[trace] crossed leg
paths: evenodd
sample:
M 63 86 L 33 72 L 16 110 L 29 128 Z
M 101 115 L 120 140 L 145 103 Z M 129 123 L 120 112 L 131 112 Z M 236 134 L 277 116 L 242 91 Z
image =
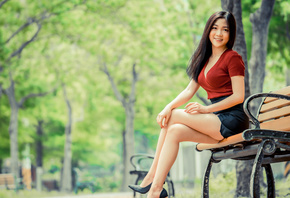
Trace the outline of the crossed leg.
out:
M 163 184 L 169 171 L 173 164 L 177 156 L 179 147 L 179 143 L 185 141 L 189 141 L 203 143 L 216 143 L 224 138 L 220 133 L 220 129 L 221 123 L 218 117 L 214 114 L 189 114 L 180 109 L 172 110 L 172 114 L 167 127 L 162 129 L 159 138 L 156 150 L 155 158 L 147 175 L 139 186 L 143 187 L 153 182 L 150 190 L 147 197 L 153 198 L 158 197 L 163 187 Z

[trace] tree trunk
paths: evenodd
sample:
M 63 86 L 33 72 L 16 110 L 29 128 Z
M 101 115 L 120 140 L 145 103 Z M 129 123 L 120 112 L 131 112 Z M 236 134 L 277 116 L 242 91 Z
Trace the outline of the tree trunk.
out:
M 245 161 L 237 161 L 236 166 L 236 173 L 237 185 L 235 195 L 235 197 L 250 197 L 250 183 L 251 173 L 253 165 L 253 160 L 249 160 Z
M 241 1 L 239 0 L 234 1 L 230 0 L 222 0 L 221 2 L 223 10 L 225 10 L 229 11 L 235 16 L 237 28 L 236 37 L 234 48 L 242 57 L 245 64 L 246 71 L 245 72 L 245 97 L 248 97 L 250 95 L 249 76 L 248 66 L 247 55 L 247 50 L 244 31 L 243 29 L 242 16 L 242 12 Z M 249 197 L 250 195 L 250 190 L 249 185 L 250 181 L 249 179 L 251 175 L 251 168 L 253 163 L 253 159 L 248 161 L 237 161 L 236 164 L 236 170 L 237 186 L 235 194 L 235 197 Z
M 35 181 L 37 191 L 41 191 L 42 189 L 42 184 L 43 164 L 43 143 L 42 145 L 43 137 L 43 120 L 39 120 L 37 121 L 36 132 L 37 136 L 36 145 L 36 183 Z
M 237 25 L 237 31 L 236 40 L 234 48 L 242 57 L 244 61 L 246 67 L 245 80 L 245 97 L 247 97 L 253 93 L 262 92 L 263 85 L 265 73 L 265 61 L 267 50 L 268 25 L 271 17 L 274 4 L 274 0 L 268 1 L 263 0 L 261 7 L 255 13 L 251 15 L 250 19 L 253 25 L 252 53 L 250 63 L 251 73 L 250 84 L 249 81 L 249 73 L 247 61 L 247 51 L 244 32 L 243 30 L 241 1 L 239 0 L 234 1 L 230 0 L 221 0 L 222 8 L 229 11 L 233 13 L 236 19 Z M 236 197 L 244 196 L 249 198 L 250 194 L 249 183 L 250 185 L 251 168 L 253 164 L 253 160 L 248 161 L 237 161 L 236 168 L 237 182 Z M 257 101 L 254 106 L 257 108 L 259 101 Z
M 133 178 L 129 173 L 131 167 L 130 162 L 130 158 L 134 153 L 134 102 L 130 103 L 127 103 L 126 107 L 125 105 L 126 119 L 126 128 L 124 132 L 123 133 L 123 159 L 124 171 L 124 175 L 122 185 L 122 191 L 127 191 L 128 189 L 128 184 L 134 183 L 133 182 Z
M 8 0 L 2 0 L 0 3 L 0 8 L 5 4 Z
M 242 18 L 242 13 L 241 0 L 234 0 L 236 1 L 228 0 L 221 0 L 222 8 L 227 11 L 231 12 L 234 16 L 236 20 L 236 24 L 237 28 L 236 33 L 236 37 L 235 44 L 233 48 L 236 51 L 242 56 L 243 62 L 244 60 L 246 70 L 245 71 L 245 95 L 246 99 L 250 94 L 249 77 L 248 65 L 247 56 L 247 48 L 245 39 L 245 35 L 243 27 Z
M 274 6 L 275 0 L 263 0 L 260 8 L 254 13 L 250 14 L 250 20 L 252 24 L 252 45 L 251 58 L 249 64 L 251 70 L 250 81 L 250 86 L 251 94 L 258 93 L 263 91 L 263 86 L 265 75 L 265 69 L 267 50 L 268 32 L 269 24 L 272 14 Z M 256 100 L 252 102 L 251 108 L 252 112 L 256 112 L 259 104 L 261 100 Z
M 38 167 L 42 167 L 43 163 L 43 148 L 42 141 L 43 133 L 43 129 L 42 124 L 43 126 L 43 120 L 38 120 L 38 125 L 36 127 L 37 138 L 36 143 L 36 166 Z
M 18 118 L 19 106 L 16 100 L 15 95 L 14 85 L 14 81 L 11 81 L 11 83 L 8 89 L 5 90 L 5 93 L 8 97 L 10 105 L 11 111 L 10 121 L 9 125 L 10 145 L 11 166 L 11 171 L 18 179 L 20 175 L 19 172 L 19 168 L 18 149 Z
M 10 86 L 6 89 L 4 91 L 2 87 L 0 87 L 4 94 L 6 94 L 9 100 L 11 111 L 10 121 L 9 126 L 10 144 L 11 164 L 11 171 L 18 179 L 20 175 L 19 172 L 19 167 L 18 162 L 19 164 L 18 153 L 18 116 L 19 108 L 23 106 L 24 102 L 28 99 L 34 97 L 39 97 L 47 95 L 47 94 L 51 92 L 40 93 L 34 94 L 36 93 L 32 93 L 25 96 L 18 102 L 17 101 L 15 95 L 15 86 L 14 82 L 12 78 L 12 74 L 10 72 Z
M 245 71 L 245 98 L 246 98 L 250 95 L 249 76 L 248 66 L 247 55 L 247 50 L 244 31 L 243 29 L 242 16 L 242 11 L 241 2 L 240 0 L 232 1 L 231 0 L 227 2 L 227 4 L 233 10 L 229 10 L 235 16 L 237 28 L 236 37 L 234 48 L 242 57 L 245 65 L 246 70 Z M 251 168 L 253 163 L 253 159 L 248 161 L 237 161 L 236 164 L 236 170 L 237 186 L 235 194 L 235 197 L 239 197 L 241 196 L 248 197 L 250 196 L 249 179 L 251 175 Z M 225 9 L 224 6 L 223 9 Z M 231 5 L 228 4 L 233 4 Z
M 115 95 L 118 101 L 120 101 L 125 111 L 126 116 L 125 131 L 124 130 L 122 134 L 123 140 L 123 166 L 124 170 L 123 174 L 123 181 L 121 189 L 123 191 L 127 191 L 129 190 L 128 185 L 133 182 L 133 178 L 129 173 L 130 167 L 130 158 L 134 153 L 134 117 L 135 113 L 134 110 L 135 100 L 136 84 L 138 80 L 138 75 L 136 71 L 136 64 L 135 62 L 132 66 L 132 74 L 131 91 L 130 95 L 125 98 L 120 92 L 117 87 L 109 71 L 105 62 L 103 62 L 103 66 L 102 70 L 107 76 L 110 82 Z M 121 58 L 120 57 L 115 65 L 119 64 L 121 60 Z
M 68 111 L 68 121 L 65 130 L 65 134 L 66 140 L 65 138 L 64 157 L 63 168 L 61 182 L 61 191 L 64 192 L 71 192 L 72 188 L 72 163 L 72 153 L 71 149 L 72 139 L 71 135 L 73 119 L 72 121 L 72 108 L 69 100 L 67 96 L 65 85 L 63 83 L 63 92 L 64 96 Z
M 68 134 L 68 130 L 70 130 L 71 129 L 66 129 L 66 138 L 64 152 L 64 158 L 63 169 L 61 189 L 62 192 L 71 192 L 72 188 L 72 175 L 71 171 L 72 169 L 71 165 L 72 161 L 71 142 L 71 136 L 72 135 Z

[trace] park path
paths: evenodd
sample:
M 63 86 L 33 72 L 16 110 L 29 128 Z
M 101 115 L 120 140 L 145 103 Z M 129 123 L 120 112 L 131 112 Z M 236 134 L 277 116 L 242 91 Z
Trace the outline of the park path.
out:
M 131 198 L 133 197 L 133 193 L 131 192 L 125 192 L 123 193 L 97 193 L 89 195 L 71 195 L 52 197 L 45 197 L 48 198 Z

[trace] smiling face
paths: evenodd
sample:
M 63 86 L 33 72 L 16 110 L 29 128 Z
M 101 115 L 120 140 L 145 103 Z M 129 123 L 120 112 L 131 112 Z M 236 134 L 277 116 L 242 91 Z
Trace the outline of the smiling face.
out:
M 212 44 L 212 47 L 215 48 L 225 49 L 226 48 L 226 44 L 228 43 L 230 35 L 228 24 L 226 20 L 226 19 L 221 18 L 221 19 L 216 20 L 213 25 L 210 31 L 209 38 Z

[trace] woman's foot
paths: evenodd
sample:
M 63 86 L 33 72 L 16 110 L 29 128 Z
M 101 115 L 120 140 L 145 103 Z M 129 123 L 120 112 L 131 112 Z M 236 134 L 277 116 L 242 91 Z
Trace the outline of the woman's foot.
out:
M 151 184 L 150 182 L 150 184 L 144 187 L 142 187 L 138 185 L 129 185 L 129 189 L 130 188 L 134 191 L 139 193 L 144 194 L 148 192 L 150 190 L 152 182 Z
M 150 190 L 153 179 L 152 175 L 151 177 L 150 174 L 147 174 L 143 180 L 140 185 L 129 185 L 129 189 L 130 188 L 134 191 L 139 193 L 144 194 L 148 192 Z

